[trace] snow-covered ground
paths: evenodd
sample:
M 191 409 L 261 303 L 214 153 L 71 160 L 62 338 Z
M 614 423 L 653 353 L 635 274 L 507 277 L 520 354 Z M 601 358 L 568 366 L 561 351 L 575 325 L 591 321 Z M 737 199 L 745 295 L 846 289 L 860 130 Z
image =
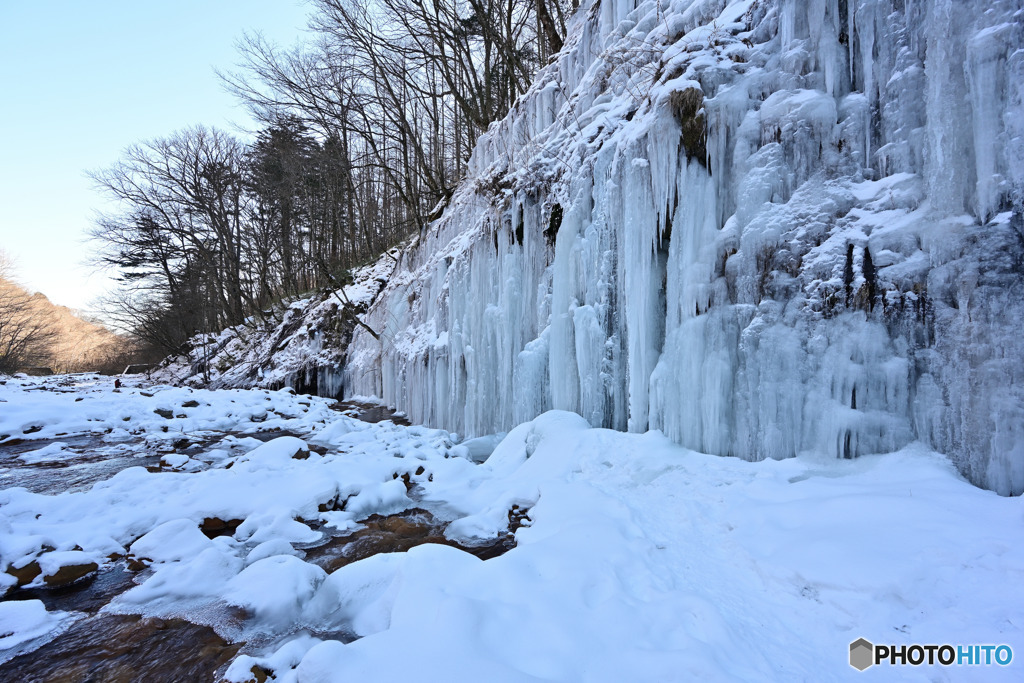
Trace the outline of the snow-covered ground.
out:
M 431 428 L 362 423 L 329 408 L 329 401 L 283 391 L 212 391 L 129 384 L 117 393 L 106 378 L 82 377 L 50 380 L 9 379 L 0 389 L 0 435 L 29 439 L 71 438 L 88 431 L 147 456 L 173 440 L 231 436 L 206 450 L 166 453 L 162 472 L 130 467 L 84 490 L 44 496 L 16 487 L 0 491 L 0 571 L 39 563 L 38 585 L 64 564 L 138 562 L 147 566 L 104 611 L 189 618 L 247 645 L 226 672 L 229 681 L 249 680 L 255 665 L 282 681 L 488 681 L 847 680 L 1020 680 L 1020 662 L 1004 667 L 879 666 L 861 674 L 848 664 L 849 644 L 861 636 L 875 643 L 1006 644 L 1024 654 L 1024 503 L 967 484 L 946 458 L 914 444 L 894 454 L 847 460 L 811 456 L 755 463 L 686 451 L 657 432 L 629 434 L 591 427 L 576 414 L 552 411 L 511 430 L 488 456 L 488 441 L 461 444 L 457 435 Z M 459 548 L 434 544 L 369 557 L 327 573 L 306 556 L 324 536 L 355 528 L 371 514 L 389 514 L 418 506 L 449 522 L 444 535 L 468 547 L 496 537 L 525 512 L 511 551 L 485 562 Z M 6 601 L 0 609 L 0 662 L 59 634 L 76 615 L 44 612 L 41 602 Z M 67 455 L 68 450 L 43 444 L 11 469 Z M 199 528 L 214 517 L 238 527 L 212 539 Z M 275 427 L 291 433 L 265 442 L 248 435 Z

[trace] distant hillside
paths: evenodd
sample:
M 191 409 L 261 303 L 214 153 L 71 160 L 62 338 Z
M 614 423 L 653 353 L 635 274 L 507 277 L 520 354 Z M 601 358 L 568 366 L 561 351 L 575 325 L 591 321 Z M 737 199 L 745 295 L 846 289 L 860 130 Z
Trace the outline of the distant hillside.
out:
M 57 373 L 87 371 L 117 371 L 122 369 L 124 355 L 131 345 L 129 341 L 98 324 L 82 318 L 71 309 L 54 304 L 42 293 L 33 294 L 9 279 L 0 276 L 0 371 L 21 371 L 33 368 L 48 368 Z

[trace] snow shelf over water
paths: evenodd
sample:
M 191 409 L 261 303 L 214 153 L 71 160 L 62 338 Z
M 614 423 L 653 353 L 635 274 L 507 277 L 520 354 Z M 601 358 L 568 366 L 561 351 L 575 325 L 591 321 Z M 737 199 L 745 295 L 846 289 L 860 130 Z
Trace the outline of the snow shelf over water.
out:
M 670 2 L 604 0 L 584 5 L 571 23 L 566 47 L 509 115 L 479 140 L 469 172 L 440 220 L 427 227 L 364 318 L 383 340 L 356 329 L 343 384 L 346 394 L 379 396 L 417 421 L 474 436 L 504 431 L 553 407 L 579 413 L 593 425 L 632 431 L 656 429 L 693 450 L 754 460 L 787 458 L 808 451 L 840 458 L 895 451 L 916 439 L 946 454 L 971 481 L 1005 495 L 1024 492 L 1024 223 L 1024 26 L 1019 1 L 674 0 Z

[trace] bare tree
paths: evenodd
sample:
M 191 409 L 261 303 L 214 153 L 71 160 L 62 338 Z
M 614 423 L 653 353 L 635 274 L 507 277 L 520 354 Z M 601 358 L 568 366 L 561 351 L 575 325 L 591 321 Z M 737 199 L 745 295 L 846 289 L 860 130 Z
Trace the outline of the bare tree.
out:
M 122 280 L 136 289 L 156 293 L 172 306 L 191 313 L 195 328 L 210 331 L 241 322 L 251 299 L 251 281 L 242 262 L 244 239 L 243 146 L 233 137 L 215 129 L 195 127 L 127 149 L 120 163 L 91 175 L 99 187 L 121 203 L 123 212 L 100 218 L 92 234 L 101 243 L 103 261 L 122 270 Z
M 215 129 L 196 127 L 129 148 L 117 164 L 92 176 L 100 187 L 121 203 L 122 211 L 99 219 L 93 235 L 101 241 L 103 262 L 118 269 L 126 288 L 109 302 L 109 314 L 153 344 L 172 352 L 197 332 L 213 332 L 269 310 L 274 301 L 335 283 L 345 272 L 414 234 L 441 212 L 463 174 L 477 137 L 505 115 L 528 86 L 544 57 L 558 50 L 564 38 L 566 16 L 577 0 L 313 0 L 312 41 L 284 50 L 255 35 L 240 42 L 241 71 L 220 74 L 227 87 L 245 102 L 262 126 L 250 145 Z
M 378 252 L 423 226 L 436 206 L 451 195 L 478 136 L 493 122 L 501 119 L 530 84 L 546 44 L 565 33 L 561 0 L 548 0 L 544 6 L 546 38 L 541 38 L 536 17 L 541 8 L 534 0 L 374 0 L 368 3 L 345 0 L 315 0 L 310 25 L 317 39 L 290 50 L 279 49 L 259 36 L 249 36 L 239 44 L 243 70 L 220 75 L 229 89 L 244 101 L 257 118 L 273 125 L 285 118 L 300 121 L 322 138 L 340 140 L 345 156 L 344 182 L 353 223 L 361 225 L 363 244 Z

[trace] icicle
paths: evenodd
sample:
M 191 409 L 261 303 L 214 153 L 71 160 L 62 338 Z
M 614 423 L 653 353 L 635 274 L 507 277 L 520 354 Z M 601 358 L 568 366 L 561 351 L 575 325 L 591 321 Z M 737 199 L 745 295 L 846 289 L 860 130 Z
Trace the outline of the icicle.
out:
M 628 346 L 628 377 L 629 431 L 645 431 L 648 426 L 649 378 L 657 362 L 663 334 L 664 314 L 660 300 L 662 289 L 662 271 L 656 249 L 659 233 L 658 219 L 659 213 L 652 194 L 651 166 L 648 160 L 636 153 L 626 152 L 615 170 L 616 185 L 622 188 L 619 203 L 624 231 L 620 262 L 626 335 Z
M 974 181 L 962 169 L 974 167 L 972 150 L 969 142 L 971 126 L 971 113 L 966 104 L 967 97 L 963 66 L 965 60 L 962 28 L 966 21 L 962 8 L 953 0 L 934 0 L 929 17 L 926 66 L 927 92 L 927 130 L 928 138 L 926 174 L 933 208 L 938 212 L 955 214 L 964 211 L 969 187 Z
M 366 317 L 383 342 L 356 330 L 343 380 L 323 372 L 318 383 L 354 394 L 376 394 L 418 420 L 473 435 L 503 431 L 552 407 L 577 411 L 594 425 L 633 430 L 656 428 L 690 448 L 753 459 L 813 455 L 840 458 L 893 450 L 917 437 L 949 453 L 968 478 L 1006 494 L 1024 491 L 1021 418 L 1024 378 L 1011 360 L 1024 356 L 1018 323 L 1024 311 L 1014 299 L 1019 225 L 1000 212 L 1009 200 L 1024 203 L 1024 85 L 1019 3 L 998 0 L 847 0 L 778 0 L 762 3 L 606 0 L 577 14 L 566 47 L 512 113 L 482 136 L 444 217 L 401 256 L 401 268 Z M 688 159 L 670 108 L 671 94 L 685 87 L 704 91 L 705 158 Z M 989 223 L 980 231 L 965 208 Z M 662 25 L 675 43 L 661 46 Z
M 965 69 L 969 86 L 973 127 L 976 175 L 976 215 L 983 223 L 993 216 L 997 209 L 1001 198 L 1000 135 L 1002 128 L 1002 116 L 1007 104 L 1006 58 L 1014 26 L 1008 22 L 979 31 L 971 40 L 968 46 Z

